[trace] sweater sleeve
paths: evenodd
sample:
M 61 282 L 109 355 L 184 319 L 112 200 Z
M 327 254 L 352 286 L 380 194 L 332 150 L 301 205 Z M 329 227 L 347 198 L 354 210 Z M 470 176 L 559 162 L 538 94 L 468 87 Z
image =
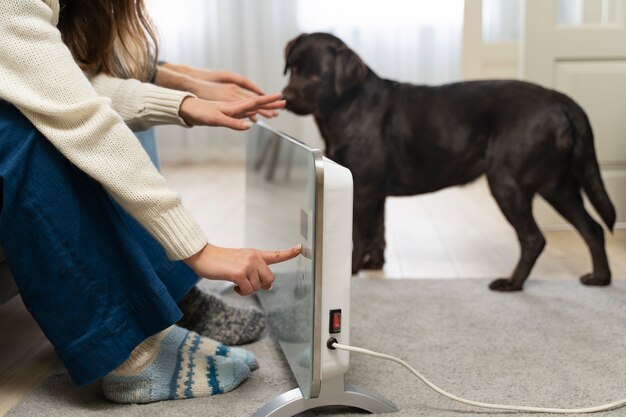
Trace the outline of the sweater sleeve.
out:
M 97 93 L 101 96 L 110 98 L 112 107 L 132 130 L 145 130 L 151 127 L 162 124 L 176 124 L 182 126 L 189 127 L 179 115 L 180 105 L 184 98 L 196 95 L 186 92 L 164 88 L 148 83 L 143 83 L 137 80 L 116 78 L 105 74 L 100 74 L 90 78 L 90 81 Z
M 165 249 L 170 259 L 182 259 L 197 253 L 206 243 L 206 238 L 197 223 L 183 206 L 179 195 L 168 188 L 164 179 L 153 166 L 148 156 L 119 115 L 112 110 L 107 99 L 100 98 L 75 62 L 69 50 L 64 44 L 54 21 L 55 13 L 49 5 L 40 0 L 14 0 L 0 2 L 0 91 L 0 97 L 16 106 L 51 143 L 71 162 L 91 177 L 100 182 L 116 201 L 144 227 Z

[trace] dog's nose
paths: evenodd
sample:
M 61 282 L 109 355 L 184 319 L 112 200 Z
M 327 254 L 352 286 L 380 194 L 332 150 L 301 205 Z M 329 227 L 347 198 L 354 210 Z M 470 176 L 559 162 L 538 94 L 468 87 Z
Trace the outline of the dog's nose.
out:
M 294 90 L 286 89 L 282 91 L 282 97 L 285 101 L 286 99 L 287 104 L 296 100 L 296 94 L 292 91 Z

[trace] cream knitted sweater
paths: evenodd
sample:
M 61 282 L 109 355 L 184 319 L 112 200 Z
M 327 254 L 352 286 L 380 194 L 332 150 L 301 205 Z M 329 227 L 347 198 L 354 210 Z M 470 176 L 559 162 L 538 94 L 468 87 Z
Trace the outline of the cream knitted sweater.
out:
M 144 227 L 165 249 L 170 259 L 182 259 L 197 253 L 207 242 L 206 237 L 188 211 L 182 206 L 180 196 L 169 188 L 123 119 L 132 127 L 140 129 L 161 123 L 185 124 L 178 116 L 178 109 L 182 100 L 191 94 L 161 88 L 131 80 L 118 80 L 105 76 L 92 78 L 93 86 L 75 63 L 57 28 L 59 8 L 59 0 L 1 0 L 0 5 L 0 98 L 14 104 L 52 144 L 71 162 L 91 177 L 100 182 L 116 201 Z M 100 97 L 98 92 L 112 98 Z

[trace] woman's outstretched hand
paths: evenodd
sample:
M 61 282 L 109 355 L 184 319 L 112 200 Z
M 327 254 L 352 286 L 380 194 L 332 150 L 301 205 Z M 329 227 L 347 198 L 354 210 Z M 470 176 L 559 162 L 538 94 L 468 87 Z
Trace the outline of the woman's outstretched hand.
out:
M 237 101 L 258 96 L 262 96 L 266 94 L 254 83 L 245 77 L 226 70 L 210 70 L 168 63 L 164 63 L 158 68 L 156 81 L 158 85 L 190 92 L 202 99 L 212 101 Z M 259 114 L 267 118 L 277 117 L 279 113 L 275 110 L 268 110 L 260 109 Z
M 226 280 L 234 283 L 236 292 L 240 295 L 245 296 L 261 289 L 270 290 L 275 278 L 268 265 L 286 261 L 295 257 L 301 253 L 301 244 L 286 250 L 268 251 L 252 249 L 238 249 L 224 248 L 208 244 L 199 252 L 183 261 L 200 276 L 210 279 Z
M 246 130 L 253 125 L 247 118 L 253 119 L 261 110 L 270 111 L 284 108 L 286 102 L 281 99 L 281 93 L 272 95 L 258 96 L 234 102 L 222 102 L 210 101 L 192 97 L 191 96 L 184 99 L 180 106 L 179 114 L 187 124 L 194 126 L 198 125 L 227 127 L 236 130 Z
M 244 88 L 239 85 L 231 83 L 223 83 L 194 79 L 190 84 L 189 90 L 200 98 L 212 101 L 224 101 L 228 102 L 237 101 L 260 96 L 257 93 Z M 278 116 L 278 111 L 274 110 L 268 110 L 260 109 L 259 114 L 267 118 L 273 118 Z

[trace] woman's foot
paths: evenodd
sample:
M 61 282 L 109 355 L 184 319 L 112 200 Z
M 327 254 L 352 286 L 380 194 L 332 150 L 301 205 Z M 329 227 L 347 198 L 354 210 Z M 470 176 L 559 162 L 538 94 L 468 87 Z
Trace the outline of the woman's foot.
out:
M 186 338 L 184 343 L 175 346 L 167 337 L 169 333 L 161 332 L 145 341 L 134 349 L 128 360 L 102 379 L 102 387 L 105 397 L 113 402 L 124 403 L 145 403 L 166 400 L 211 396 L 228 392 L 234 389 L 250 375 L 250 369 L 244 362 L 236 358 L 221 356 L 211 356 L 189 346 Z
M 229 305 L 216 295 L 202 291 L 194 286 L 185 297 L 177 304 L 185 316 L 178 324 L 203 336 L 215 339 L 227 345 L 239 345 L 255 341 L 260 337 L 266 325 L 265 313 L 256 308 L 242 308 Z

